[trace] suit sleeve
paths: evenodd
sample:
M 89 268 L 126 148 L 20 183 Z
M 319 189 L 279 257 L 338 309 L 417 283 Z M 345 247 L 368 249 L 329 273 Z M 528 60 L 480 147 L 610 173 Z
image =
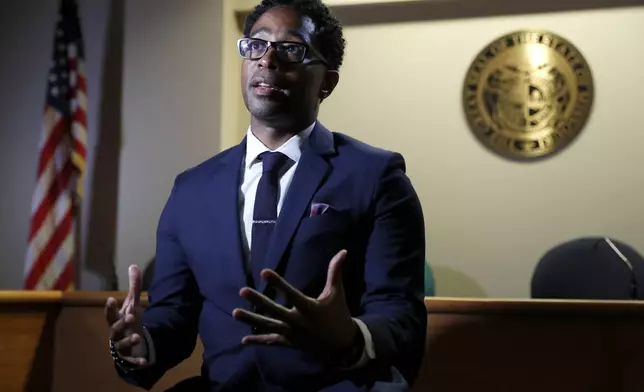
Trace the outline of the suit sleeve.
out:
M 149 390 L 166 372 L 190 356 L 195 349 L 198 330 L 198 322 L 203 300 L 199 292 L 197 283 L 192 273 L 177 235 L 178 196 L 180 180 L 180 175 L 175 182 L 169 198 L 162 212 L 158 225 L 154 277 L 148 293 L 149 305 L 143 314 L 143 323 L 151 338 L 155 353 L 154 363 L 150 366 L 126 372 L 116 369 L 126 381 L 132 384 Z
M 405 173 L 405 163 L 401 154 L 394 154 L 384 166 L 374 193 L 374 215 L 372 229 L 368 240 L 365 258 L 365 292 L 361 300 L 361 313 L 359 317 L 366 325 L 371 333 L 375 350 L 376 361 L 385 366 L 394 366 L 400 371 L 410 384 L 415 380 L 424 352 L 427 317 L 424 301 L 425 237 L 423 212 L 417 195 L 409 179 Z

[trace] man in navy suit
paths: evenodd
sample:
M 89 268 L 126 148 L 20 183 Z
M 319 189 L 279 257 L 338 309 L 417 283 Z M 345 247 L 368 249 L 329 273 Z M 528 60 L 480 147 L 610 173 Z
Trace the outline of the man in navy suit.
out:
M 372 147 L 340 133 L 331 132 L 316 120 L 320 103 L 331 94 L 338 82 L 345 44 L 340 24 L 319 0 L 264 0 L 249 16 L 237 49 L 243 59 L 241 84 L 244 101 L 251 114 L 251 123 L 243 142 L 178 175 L 158 225 L 155 273 L 145 311 L 140 304 L 140 270 L 130 266 L 130 292 L 120 309 L 112 297 L 106 303 L 106 315 L 110 328 L 110 345 L 118 373 L 129 383 L 148 389 L 168 370 L 192 355 L 198 335 L 204 346 L 202 375 L 190 390 L 219 391 L 406 391 L 415 379 L 424 352 L 426 321 L 423 293 L 425 244 L 424 223 L 420 202 L 405 172 L 405 162 L 399 154 Z

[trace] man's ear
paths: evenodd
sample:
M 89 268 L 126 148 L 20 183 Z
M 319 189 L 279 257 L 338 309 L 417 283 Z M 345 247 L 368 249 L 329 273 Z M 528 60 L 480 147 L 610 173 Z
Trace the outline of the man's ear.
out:
M 325 75 L 321 88 L 319 92 L 319 97 L 321 101 L 329 97 L 337 85 L 339 81 L 339 72 L 336 70 L 328 70 Z

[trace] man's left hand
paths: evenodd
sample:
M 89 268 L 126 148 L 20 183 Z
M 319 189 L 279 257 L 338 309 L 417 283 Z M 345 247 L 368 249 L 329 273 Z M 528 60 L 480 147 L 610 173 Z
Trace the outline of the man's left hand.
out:
M 239 294 L 264 313 L 263 315 L 237 308 L 232 313 L 235 318 L 257 328 L 261 333 L 244 337 L 242 343 L 247 344 L 251 343 L 291 345 L 300 348 L 313 350 L 329 358 L 340 356 L 350 353 L 355 347 L 356 335 L 361 333 L 351 316 L 346 301 L 342 278 L 342 263 L 346 257 L 346 251 L 342 250 L 334 256 L 329 265 L 326 284 L 321 294 L 316 299 L 306 296 L 288 283 L 274 271 L 266 269 L 262 271 L 262 277 L 274 288 L 280 292 L 293 307 L 286 308 L 253 289 L 244 287 Z

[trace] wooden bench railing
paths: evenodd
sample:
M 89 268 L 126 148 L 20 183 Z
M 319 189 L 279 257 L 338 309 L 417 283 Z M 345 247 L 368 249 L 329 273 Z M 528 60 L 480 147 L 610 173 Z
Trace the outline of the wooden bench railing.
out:
M 577 392 L 601 391 L 614 392 L 642 392 L 644 386 L 644 303 L 636 302 L 505 300 L 428 298 L 428 343 L 424 364 L 413 391 L 450 392 L 466 391 Z M 115 392 L 141 391 L 122 382 L 114 371 L 107 347 L 107 327 L 104 320 L 103 307 L 108 295 L 123 299 L 125 292 L 0 292 L 0 392 L 68 392 L 72 391 Z M 202 349 L 199 345 L 192 357 L 170 372 L 155 386 L 154 391 L 163 391 L 185 378 L 198 374 Z

